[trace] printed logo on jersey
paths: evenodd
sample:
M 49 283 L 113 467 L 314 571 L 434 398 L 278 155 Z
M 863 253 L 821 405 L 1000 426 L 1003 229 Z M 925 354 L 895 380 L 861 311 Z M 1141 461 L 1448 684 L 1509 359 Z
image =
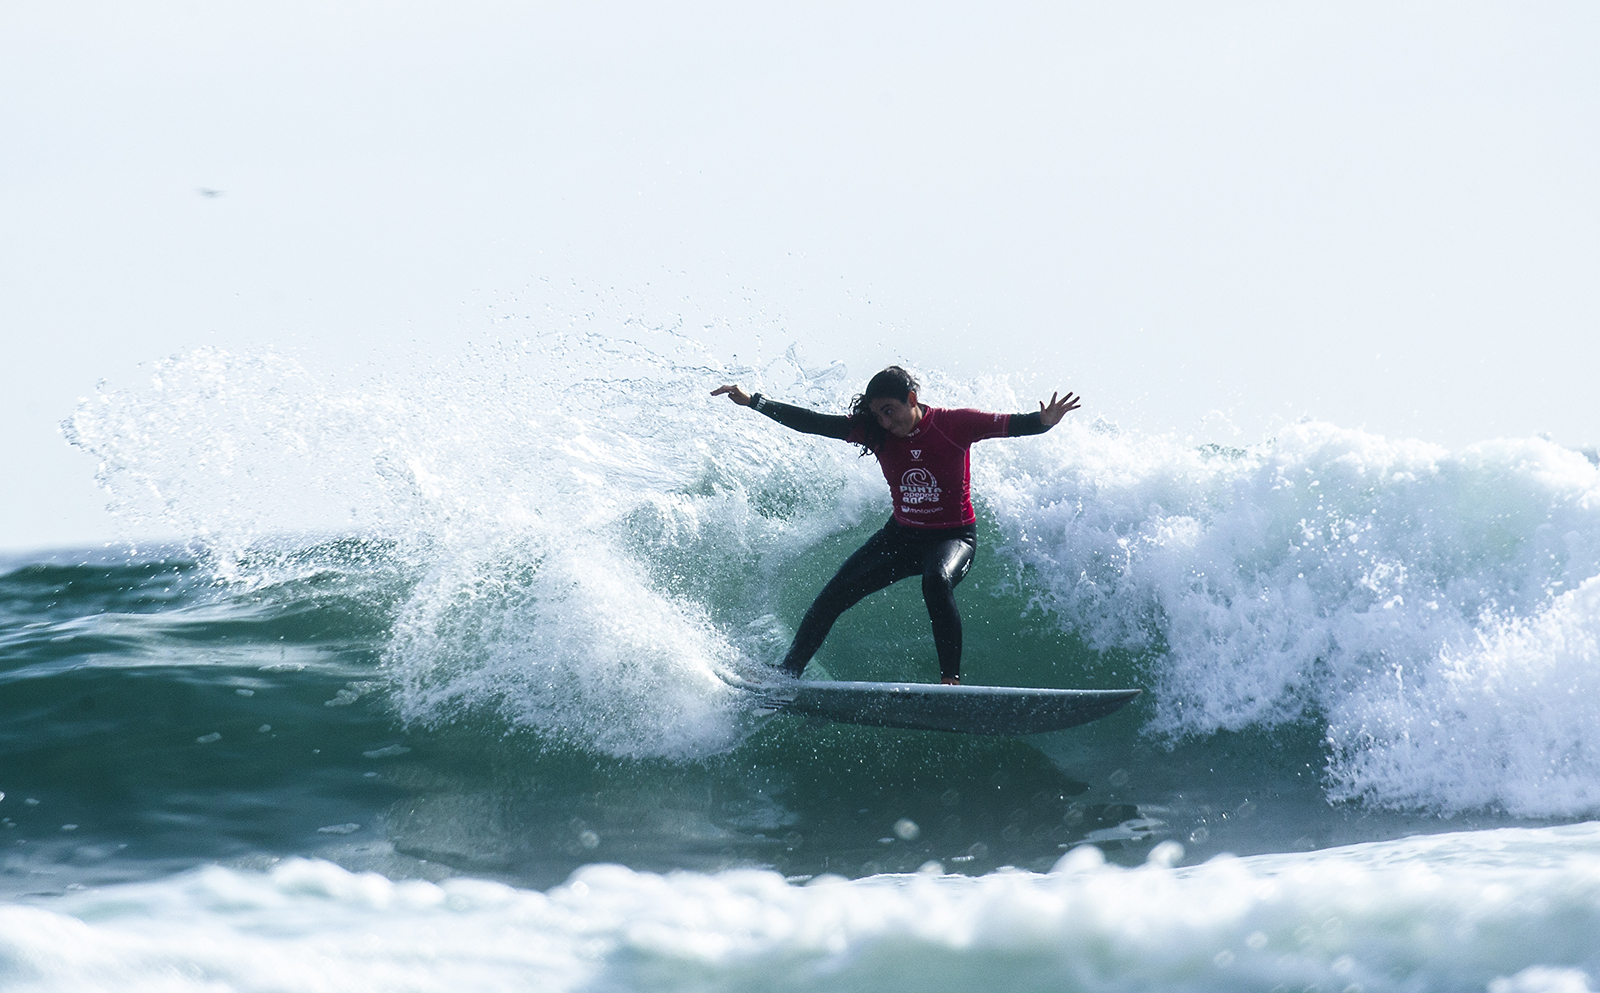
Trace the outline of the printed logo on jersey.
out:
M 913 459 L 920 460 L 922 452 L 922 449 L 911 449 L 910 453 Z
M 932 473 L 924 468 L 916 467 L 907 470 L 903 475 L 900 482 L 901 503 L 907 506 L 924 503 L 937 503 L 940 499 L 941 491 Z

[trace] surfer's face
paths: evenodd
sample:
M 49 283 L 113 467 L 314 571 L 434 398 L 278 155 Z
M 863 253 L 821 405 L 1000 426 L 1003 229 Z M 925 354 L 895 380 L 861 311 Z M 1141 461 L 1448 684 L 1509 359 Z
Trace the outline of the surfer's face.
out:
M 913 431 L 921 416 L 915 392 L 911 392 L 904 401 L 886 397 L 874 398 L 867 406 L 882 428 L 888 433 L 897 437 L 906 437 Z

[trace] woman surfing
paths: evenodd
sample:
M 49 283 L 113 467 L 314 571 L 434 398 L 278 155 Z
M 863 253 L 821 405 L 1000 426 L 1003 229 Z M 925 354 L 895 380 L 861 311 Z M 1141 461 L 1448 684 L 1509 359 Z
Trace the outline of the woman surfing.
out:
M 933 407 L 918 402 L 918 383 L 903 367 L 891 366 L 873 376 L 863 393 L 853 399 L 849 415 L 829 415 L 745 393 L 737 384 L 722 385 L 710 392 L 767 415 L 790 429 L 855 443 L 876 457 L 892 492 L 893 514 L 889 521 L 844 563 L 807 610 L 781 667 L 798 678 L 841 613 L 868 595 L 909 576 L 920 575 L 939 660 L 942 684 L 959 684 L 962 647 L 961 619 L 952 593 L 971 567 L 976 545 L 976 517 L 970 493 L 970 445 L 982 439 L 1042 434 L 1081 404 L 1075 394 L 1053 395 L 1036 413 L 1011 414 Z

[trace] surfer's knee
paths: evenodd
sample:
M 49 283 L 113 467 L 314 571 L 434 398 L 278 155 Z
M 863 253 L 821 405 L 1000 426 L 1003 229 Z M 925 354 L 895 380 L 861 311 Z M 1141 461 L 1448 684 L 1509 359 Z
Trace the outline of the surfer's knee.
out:
M 940 557 L 925 570 L 923 576 L 923 587 L 925 596 L 946 594 L 962 581 L 970 568 L 972 557 L 970 553 L 962 555 L 958 552 Z
M 930 579 L 946 587 L 952 588 L 960 583 L 969 571 L 974 558 L 975 550 L 971 544 L 959 541 L 952 541 L 945 544 L 925 563 L 924 576 L 924 584 L 926 590 Z
M 933 569 L 923 574 L 923 590 L 924 598 L 928 600 L 941 599 L 952 596 L 956 579 L 942 569 Z

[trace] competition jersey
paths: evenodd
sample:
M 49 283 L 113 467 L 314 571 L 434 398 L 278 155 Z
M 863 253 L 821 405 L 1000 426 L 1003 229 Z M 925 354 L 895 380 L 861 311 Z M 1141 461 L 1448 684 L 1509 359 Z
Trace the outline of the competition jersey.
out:
M 923 407 L 924 412 L 915 429 L 903 439 L 886 433 L 876 455 L 891 490 L 894 520 L 905 526 L 921 528 L 958 527 L 976 522 L 976 515 L 971 500 L 970 447 L 975 441 L 1006 436 L 1011 415 L 976 410 Z M 862 440 L 853 434 L 845 440 L 858 443 Z

